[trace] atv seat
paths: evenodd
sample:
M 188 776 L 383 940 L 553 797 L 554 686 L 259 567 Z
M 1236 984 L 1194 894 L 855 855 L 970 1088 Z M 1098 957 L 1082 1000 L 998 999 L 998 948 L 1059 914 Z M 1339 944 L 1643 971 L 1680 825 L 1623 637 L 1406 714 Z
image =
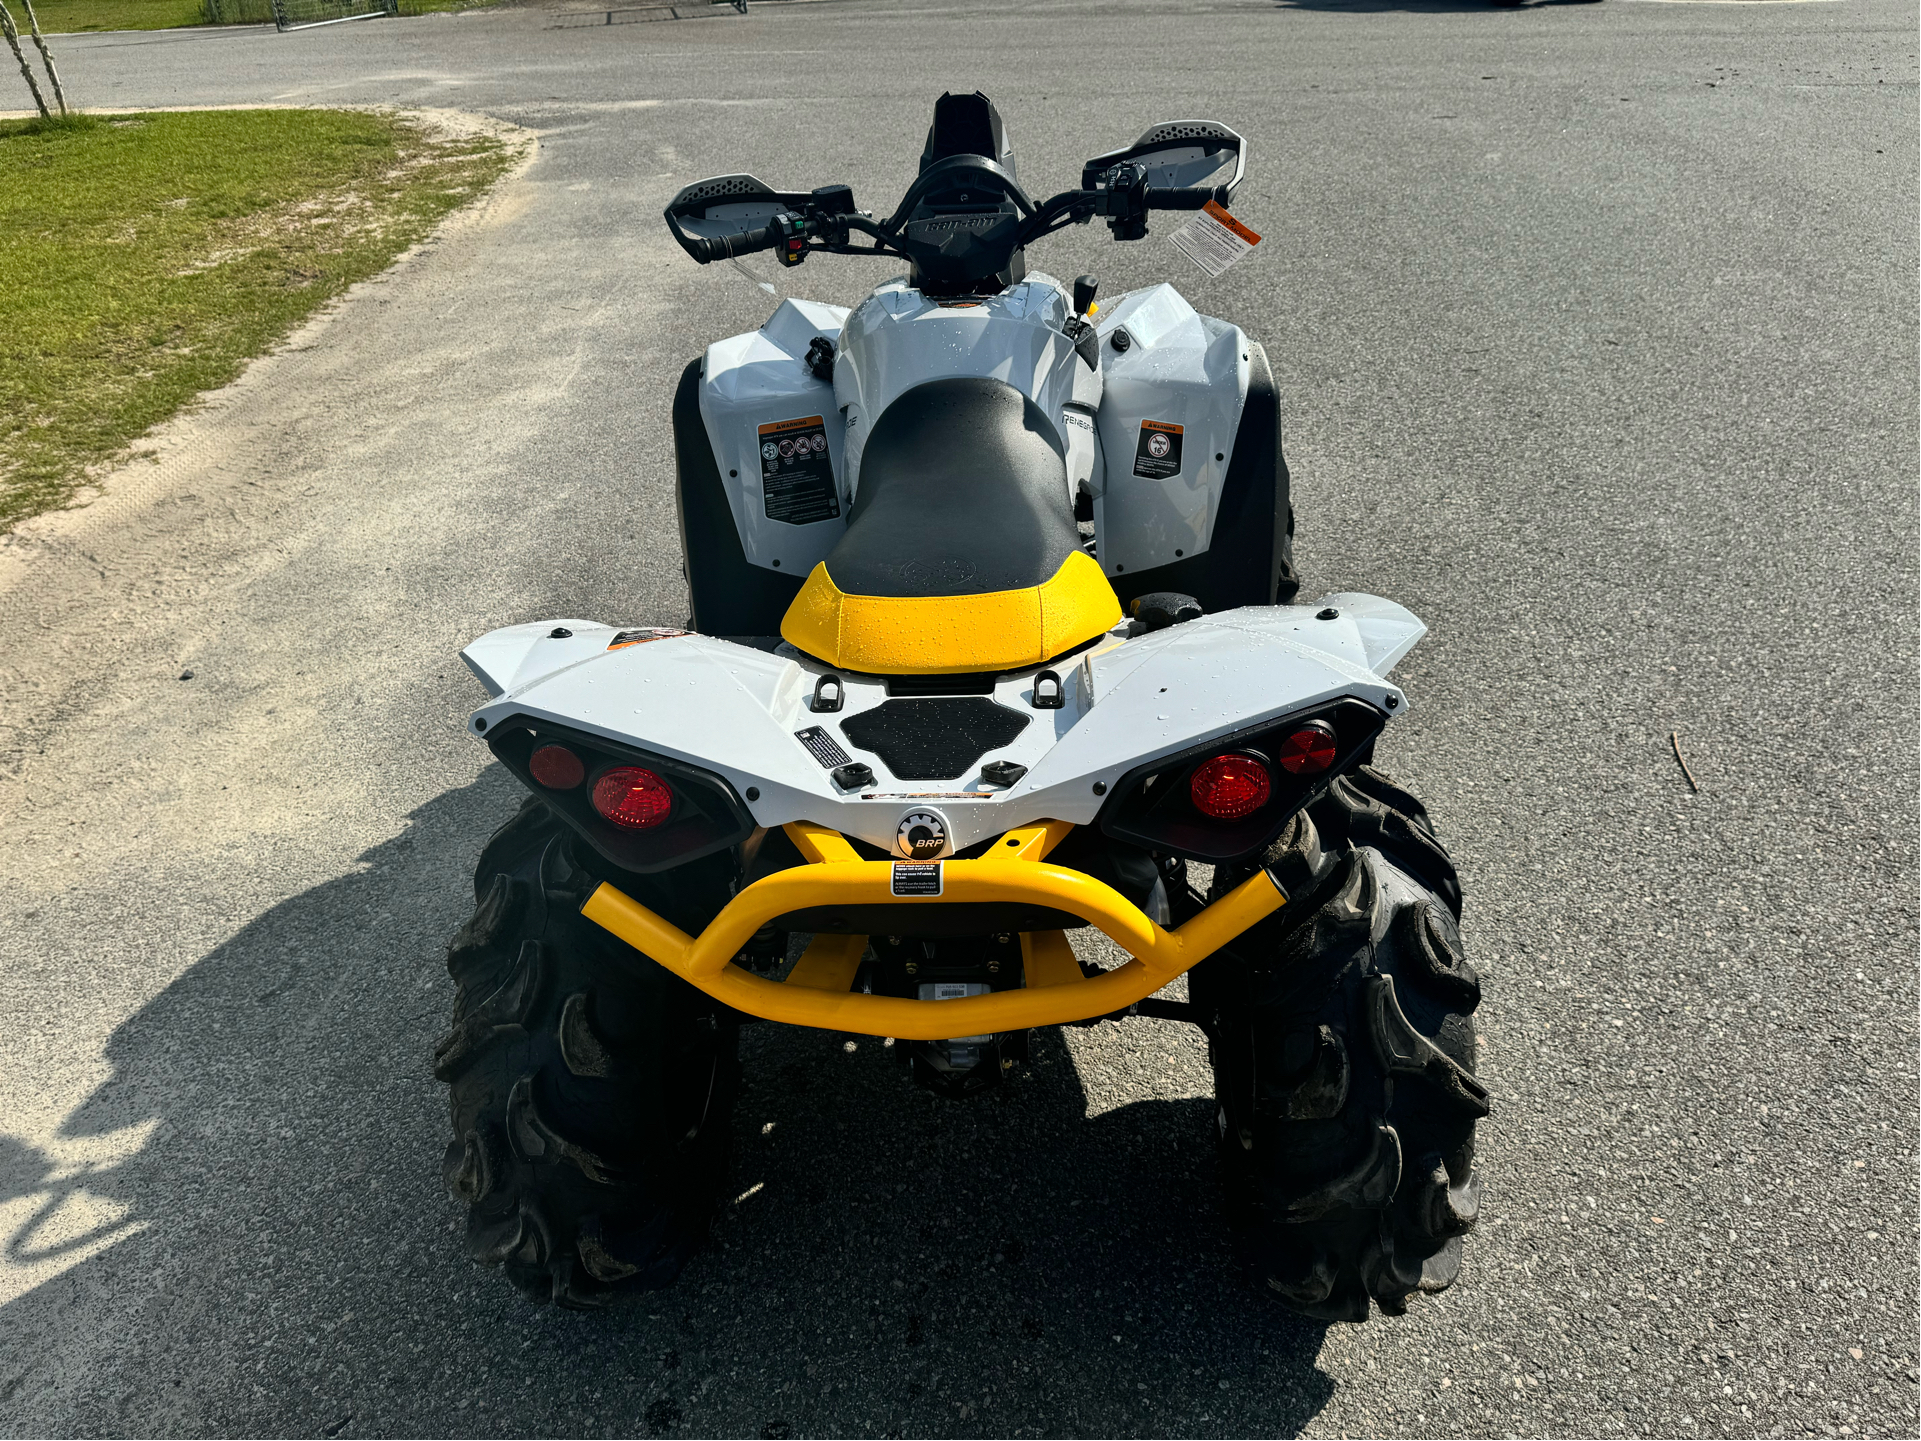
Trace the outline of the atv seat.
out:
M 1083 551 L 1068 499 L 1064 455 L 1044 413 L 1024 394 L 998 379 L 959 377 L 926 382 L 896 398 L 875 424 L 860 461 L 859 487 L 843 537 L 809 576 L 782 622 L 782 636 L 797 647 L 839 668 L 876 674 L 944 674 L 1006 671 L 1039 665 L 1100 635 L 1121 620 L 1120 604 L 1096 562 Z

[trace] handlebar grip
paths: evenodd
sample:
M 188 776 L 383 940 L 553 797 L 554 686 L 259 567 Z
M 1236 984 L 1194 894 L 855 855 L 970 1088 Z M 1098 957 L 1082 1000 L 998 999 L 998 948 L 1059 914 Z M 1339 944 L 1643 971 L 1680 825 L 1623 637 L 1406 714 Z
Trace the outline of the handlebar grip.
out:
M 773 226 L 736 235 L 726 235 L 705 239 L 693 238 L 689 251 L 699 263 L 703 264 L 776 248 L 781 244 L 781 236 Z
M 1151 209 L 1174 210 L 1200 210 L 1208 203 L 1223 198 L 1216 187 L 1192 187 L 1188 188 L 1149 188 L 1145 190 L 1145 203 Z

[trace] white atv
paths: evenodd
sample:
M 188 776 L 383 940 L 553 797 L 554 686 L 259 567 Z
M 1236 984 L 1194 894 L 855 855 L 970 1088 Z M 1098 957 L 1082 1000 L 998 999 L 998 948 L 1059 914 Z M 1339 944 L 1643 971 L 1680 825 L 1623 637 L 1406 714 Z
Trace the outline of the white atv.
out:
M 452 1092 L 448 1185 L 469 1206 L 469 1249 L 538 1298 L 585 1306 L 670 1281 L 703 1237 L 725 1183 L 740 1024 L 756 1019 L 890 1038 L 918 1082 L 955 1097 L 998 1083 L 1024 1059 L 1031 1028 L 1154 1015 L 1197 1023 L 1209 1037 L 1228 1207 L 1263 1289 L 1310 1316 L 1357 1321 L 1453 1282 L 1482 1191 L 1471 1157 L 1487 1094 L 1474 1076 L 1477 977 L 1461 951 L 1457 876 L 1419 803 L 1370 765 L 1378 735 L 1407 705 L 1387 675 L 1425 628 L 1395 603 L 1351 593 L 1297 605 L 1278 403 L 1262 347 L 1162 284 L 1124 296 L 1096 323 L 1095 283 L 1026 274 L 1023 248 L 1057 228 L 1103 216 L 1120 240 L 1142 238 L 1152 209 L 1207 210 L 1226 234 L 1245 234 L 1225 211 L 1245 165 L 1241 137 L 1211 122 L 1172 122 L 1085 166 L 1080 187 L 1037 205 L 1019 186 L 999 115 L 983 96 L 939 100 L 918 176 L 889 220 L 858 212 L 846 186 L 785 194 L 738 175 L 686 187 L 666 211 L 675 237 L 701 263 L 772 249 L 789 266 L 816 252 L 902 256 L 910 268 L 852 309 L 785 300 L 759 332 L 719 341 L 683 372 L 674 408 L 679 510 L 692 613 L 688 631 L 551 619 L 490 632 L 462 654 L 492 696 L 469 724 L 532 794 L 479 858 L 476 913 L 449 948 L 459 998 L 434 1068 Z M 1105 969 L 1067 940 L 1090 925 L 1132 959 Z M 1156 998 L 1185 973 L 1188 1000 Z

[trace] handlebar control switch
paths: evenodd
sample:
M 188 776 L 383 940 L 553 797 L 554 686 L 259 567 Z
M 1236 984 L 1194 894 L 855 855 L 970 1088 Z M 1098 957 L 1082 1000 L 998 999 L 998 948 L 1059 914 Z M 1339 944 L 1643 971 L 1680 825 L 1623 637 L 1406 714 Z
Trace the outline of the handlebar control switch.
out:
M 770 227 L 778 237 L 777 252 L 780 263 L 785 267 L 791 268 L 801 265 L 806 258 L 805 239 L 808 223 L 799 215 L 783 214 L 774 218 Z
M 1138 164 L 1123 164 L 1111 170 L 1102 211 L 1108 218 L 1110 231 L 1117 242 L 1144 239 L 1148 233 L 1147 218 L 1147 170 Z
M 848 218 L 860 216 L 850 186 L 837 184 L 814 188 L 806 209 L 810 236 L 830 247 L 842 247 L 848 243 Z

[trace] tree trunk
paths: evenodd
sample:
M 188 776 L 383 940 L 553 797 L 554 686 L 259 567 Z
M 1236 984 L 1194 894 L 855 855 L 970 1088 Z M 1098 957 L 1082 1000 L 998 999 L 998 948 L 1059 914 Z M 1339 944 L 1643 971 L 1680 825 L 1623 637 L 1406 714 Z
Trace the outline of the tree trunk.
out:
M 4 0 L 0 0 L 0 32 L 4 33 L 42 118 L 48 119 L 52 118 L 33 73 L 19 45 L 18 32 L 10 13 L 5 6 Z
M 40 32 L 32 0 L 22 0 L 29 23 L 30 34 L 40 54 L 52 86 L 61 116 L 68 114 L 63 88 L 50 52 Z

